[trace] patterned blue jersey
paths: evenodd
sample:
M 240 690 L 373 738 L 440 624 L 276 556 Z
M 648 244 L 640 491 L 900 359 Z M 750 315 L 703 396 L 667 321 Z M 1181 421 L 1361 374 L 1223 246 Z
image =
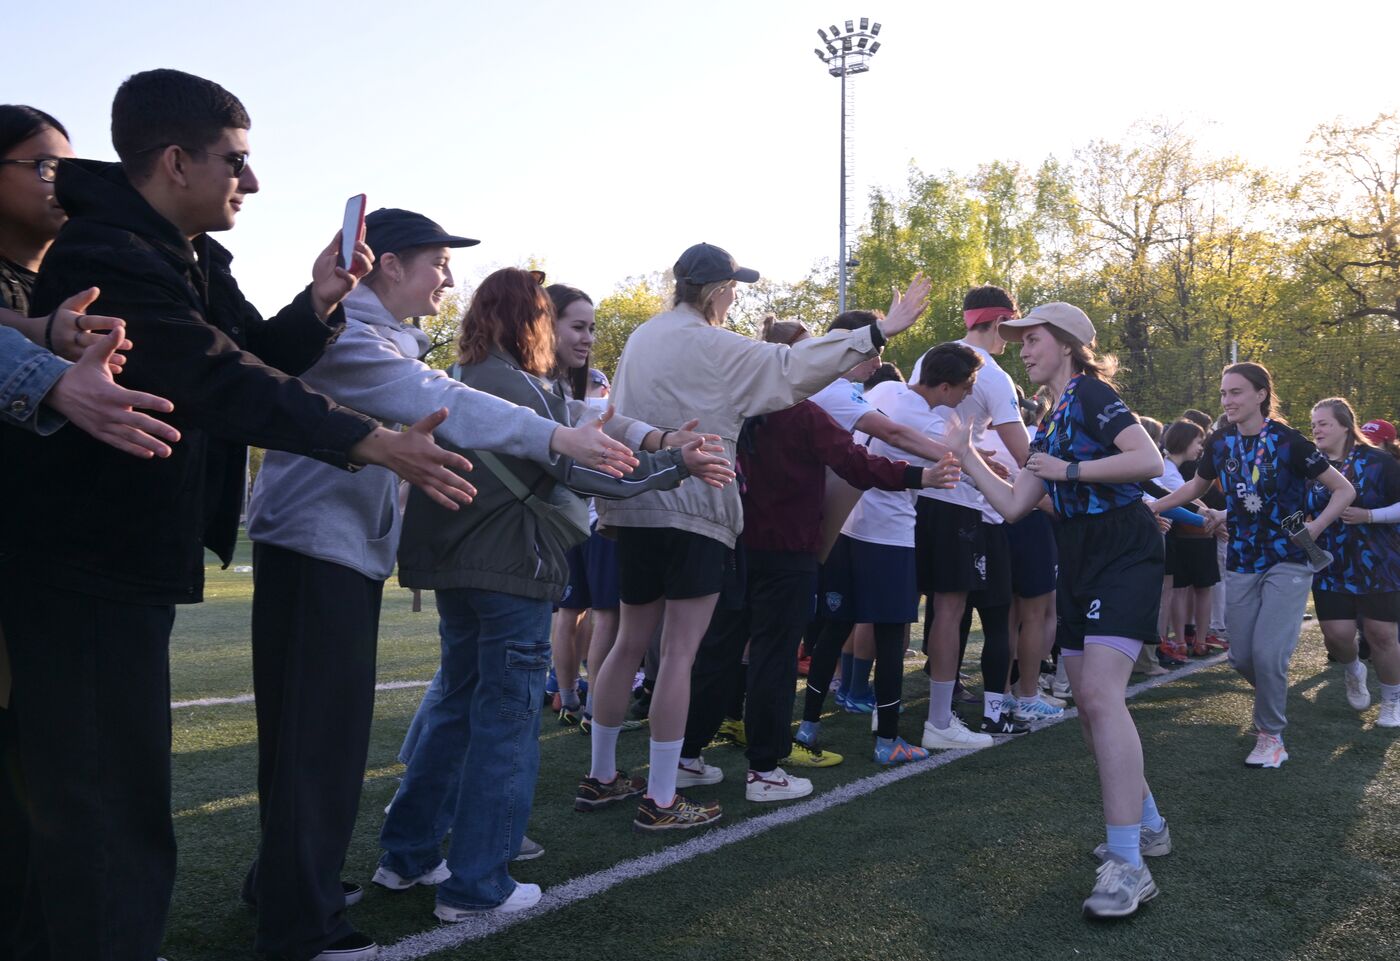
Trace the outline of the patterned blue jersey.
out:
M 1400 530 L 1393 524 L 1346 525 L 1338 519 L 1323 534 L 1318 543 L 1335 556 L 1334 564 L 1315 576 L 1315 585 L 1321 590 L 1352 594 L 1384 593 L 1400 590 Z M 1357 493 L 1352 506 L 1365 509 L 1377 509 L 1400 501 L 1400 463 L 1388 453 L 1377 448 L 1358 444 L 1344 461 L 1332 463 L 1353 485 Z M 1330 502 L 1331 491 L 1316 480 L 1307 488 L 1306 513 L 1315 519 Z
M 1137 420 L 1112 387 L 1095 378 L 1078 374 L 1067 384 L 1059 405 L 1041 424 L 1033 446 L 1061 460 L 1079 463 L 1101 459 L 1119 453 L 1113 442 L 1124 428 L 1137 424 Z M 1101 513 L 1139 501 L 1142 496 L 1142 487 L 1136 483 L 1116 483 L 1044 481 L 1059 517 L 1065 518 Z
M 1234 424 L 1210 434 L 1197 465 L 1197 476 L 1209 480 L 1219 479 L 1225 494 L 1229 539 L 1227 569 L 1241 573 L 1261 573 L 1281 562 L 1306 564 L 1305 554 L 1291 542 L 1281 525 L 1284 519 L 1305 508 L 1306 493 L 1312 482 L 1329 468 L 1328 461 L 1307 438 L 1289 426 L 1269 420 L 1257 436 L 1242 436 Z

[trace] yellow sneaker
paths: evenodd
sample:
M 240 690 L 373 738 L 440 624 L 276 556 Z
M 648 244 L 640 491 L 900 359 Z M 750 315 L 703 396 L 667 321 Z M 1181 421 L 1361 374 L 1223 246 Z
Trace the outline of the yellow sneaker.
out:
M 795 767 L 824 768 L 839 765 L 843 760 L 843 755 L 834 752 L 811 748 L 794 739 L 790 755 L 780 761 L 780 765 Z

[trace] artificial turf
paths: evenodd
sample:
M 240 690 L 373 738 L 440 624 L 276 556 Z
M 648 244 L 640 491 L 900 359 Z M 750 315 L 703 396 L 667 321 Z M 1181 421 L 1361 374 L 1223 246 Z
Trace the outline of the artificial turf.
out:
M 872 795 L 745 840 L 437 955 L 442 958 L 845 959 L 1129 958 L 1358 959 L 1393 957 L 1400 948 L 1400 768 L 1396 732 L 1374 727 L 1376 707 L 1359 716 L 1346 705 L 1340 672 L 1327 667 L 1317 632 L 1309 624 L 1294 660 L 1287 745 L 1292 758 L 1280 771 L 1247 770 L 1249 690 L 1224 664 L 1142 693 L 1133 702 L 1155 794 L 1171 825 L 1176 850 L 1151 866 L 1163 893 L 1130 921 L 1105 924 L 1082 921 L 1078 905 L 1094 881 L 1090 849 L 1103 838 L 1097 779 L 1072 720 L 885 787 Z M 254 710 L 247 703 L 175 711 L 174 806 L 180 846 L 179 873 L 165 953 L 172 961 L 252 957 L 253 916 L 237 895 L 256 841 Z M 529 834 L 548 849 L 544 858 L 515 866 L 514 877 L 550 887 L 685 840 L 636 836 L 625 807 L 583 815 L 571 811 L 572 792 L 588 761 L 588 739 L 544 717 L 541 772 Z M 395 754 L 422 691 L 412 688 L 379 693 L 366 781 L 345 875 L 369 888 L 350 919 L 385 945 L 435 927 L 430 889 L 393 895 L 370 886 L 383 810 L 397 785 Z M 251 690 L 248 622 L 251 575 L 210 568 L 208 602 L 179 614 L 171 652 L 174 699 L 238 696 Z M 386 590 L 380 649 L 380 680 L 427 680 L 437 664 L 436 621 L 430 594 L 421 613 L 411 613 L 409 591 Z M 848 757 L 838 768 L 792 771 L 813 778 L 817 794 L 875 773 L 867 717 L 837 714 L 823 726 L 827 747 Z M 706 752 L 726 773 L 725 783 L 691 792 L 722 801 L 727 824 L 774 810 L 743 800 L 743 753 L 726 745 Z M 910 660 L 902 734 L 916 742 L 928 687 Z M 646 732 L 622 735 L 618 763 L 645 775 Z

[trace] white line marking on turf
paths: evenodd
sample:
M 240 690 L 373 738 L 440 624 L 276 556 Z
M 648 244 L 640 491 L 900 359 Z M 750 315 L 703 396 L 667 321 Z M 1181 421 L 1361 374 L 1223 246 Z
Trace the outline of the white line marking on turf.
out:
M 643 856 L 625 860 L 609 868 L 567 881 L 546 891 L 538 905 L 528 911 L 512 914 L 483 913 L 464 921 L 413 935 L 380 950 L 381 961 L 409 961 L 483 938 L 523 922 L 547 914 L 601 894 L 625 882 L 653 874 L 746 839 L 826 811 L 872 793 L 899 781 L 932 771 L 985 749 L 941 752 L 925 762 L 907 764 L 841 785 L 812 799 L 721 828 L 710 830 L 698 837 Z M 1220 663 L 1226 655 L 1218 653 L 1172 672 L 1128 687 L 1127 694 L 1130 698 L 1158 686 L 1182 678 Z M 1077 708 L 1069 708 L 1058 718 L 1035 724 L 1037 731 L 1077 716 Z M 1018 738 L 996 740 L 994 748 Z
M 169 707 L 173 710 L 198 707 L 209 707 L 249 703 L 254 702 L 255 698 L 253 694 L 244 694 L 236 696 L 221 698 L 209 698 L 180 701 L 172 701 Z M 396 681 L 379 683 L 374 686 L 376 691 L 385 691 L 416 688 L 426 688 L 431 683 L 430 679 L 422 681 Z

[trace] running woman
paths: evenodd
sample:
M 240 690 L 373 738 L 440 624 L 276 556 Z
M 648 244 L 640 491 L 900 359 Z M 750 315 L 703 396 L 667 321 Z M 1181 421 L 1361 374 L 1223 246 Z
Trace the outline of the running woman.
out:
M 1329 398 L 1319 402 L 1312 410 L 1312 434 L 1317 447 L 1356 489 L 1356 499 L 1341 515 L 1342 523 L 1329 526 L 1318 543 L 1336 558 L 1331 566 L 1315 575 L 1313 587 L 1314 607 L 1328 650 L 1345 670 L 1347 701 L 1359 712 L 1370 706 L 1366 665 L 1359 657 L 1355 626 L 1359 617 L 1380 681 L 1382 696 L 1378 727 L 1400 727 L 1400 647 L 1397 643 L 1397 623 L 1400 619 L 1400 531 L 1393 525 L 1400 520 L 1400 461 L 1371 443 L 1356 425 L 1356 415 L 1347 400 Z M 1319 517 L 1330 499 L 1330 490 L 1318 482 L 1308 488 L 1306 513 Z
M 1059 640 L 1080 713 L 1084 737 L 1098 764 L 1108 841 L 1094 852 L 1102 858 L 1092 893 L 1082 905 L 1086 916 L 1123 917 L 1133 913 L 1159 891 L 1142 857 L 1167 854 L 1171 849 L 1170 833 L 1144 778 L 1141 743 L 1125 701 L 1128 679 L 1141 646 L 1155 638 L 1163 572 L 1163 546 L 1156 522 L 1142 501 L 1142 483 L 1161 474 L 1163 462 L 1156 447 L 1112 386 L 1113 359 L 1094 355 L 1094 325 L 1080 309 L 1064 302 L 1039 305 L 1023 318 L 1003 321 L 999 329 L 1004 339 L 1022 341 L 1021 357 L 1030 381 L 1048 387 L 1054 400 L 1050 417 L 1041 424 L 1025 469 L 1011 486 L 998 479 L 969 442 L 970 423 L 949 434 L 948 441 L 987 500 L 1011 524 L 1028 514 L 1048 492 L 1057 514 Z
M 1243 763 L 1255 768 L 1278 768 L 1289 758 L 1283 742 L 1289 661 L 1296 645 L 1312 579 L 1305 555 L 1283 528 L 1285 519 L 1304 510 L 1309 485 L 1320 482 L 1331 493 L 1327 504 L 1316 517 L 1306 522 L 1307 533 L 1316 541 L 1342 514 L 1356 495 L 1351 484 L 1314 445 L 1277 415 L 1271 374 L 1260 364 L 1241 362 L 1224 368 L 1220 393 L 1227 424 L 1208 438 L 1194 478 L 1151 507 L 1159 513 L 1201 497 L 1218 477 L 1226 495 L 1225 519 L 1229 529 L 1226 621 L 1230 643 L 1229 661 L 1255 688 L 1253 718 L 1257 742 Z M 1221 523 L 1221 512 L 1212 512 L 1213 524 Z

